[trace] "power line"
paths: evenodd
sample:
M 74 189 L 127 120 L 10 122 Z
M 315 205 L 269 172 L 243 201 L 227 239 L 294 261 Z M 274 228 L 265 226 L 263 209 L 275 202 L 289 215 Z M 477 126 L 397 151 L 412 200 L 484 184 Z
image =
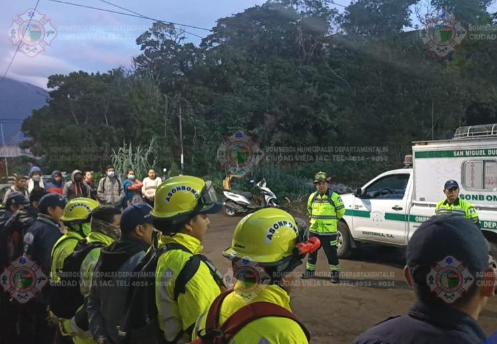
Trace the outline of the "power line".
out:
M 182 27 L 186 27 L 196 29 L 207 31 L 213 31 L 206 28 L 173 22 L 156 19 L 142 15 L 132 11 L 110 3 L 108 3 L 114 6 L 125 10 L 132 13 L 122 12 L 106 9 L 90 6 L 69 2 L 58 0 L 50 0 L 48 1 L 59 3 L 80 7 L 101 11 L 118 14 L 134 17 L 151 20 L 174 25 Z
M 179 26 L 187 27 L 206 31 L 211 32 L 212 30 L 206 28 L 189 25 L 167 21 L 165 21 L 149 17 L 136 12 L 123 7 L 110 2 L 105 0 L 99 0 L 102 2 L 131 13 L 137 15 L 142 18 L 167 24 L 171 24 Z
M 2 85 L 10 69 L 19 50 L 24 40 L 25 35 L 30 26 L 33 16 L 30 16 L 30 18 L 26 27 L 25 28 L 20 41 L 19 42 L 12 58 L 2 78 L 0 81 L 0 86 Z M 35 13 L 39 4 L 40 0 L 37 0 L 37 2 L 34 8 Z
M 346 8 L 349 7 L 338 3 L 337 3 L 333 0 L 331 2 L 331 3 L 337 6 L 344 7 L 342 8 Z
M 136 15 L 140 17 L 141 18 L 150 20 L 158 22 L 165 24 L 171 24 L 181 26 L 183 25 L 171 22 L 167 22 L 157 19 L 152 18 L 133 11 L 123 7 L 119 6 L 108 1 L 103 0 L 99 0 L 102 2 L 131 13 Z M 201 39 L 203 39 L 204 38 L 200 36 L 190 32 L 183 30 L 186 33 L 197 37 Z M 213 31 L 208 29 L 192 26 L 188 26 L 186 27 L 190 27 L 203 30 L 211 31 Z

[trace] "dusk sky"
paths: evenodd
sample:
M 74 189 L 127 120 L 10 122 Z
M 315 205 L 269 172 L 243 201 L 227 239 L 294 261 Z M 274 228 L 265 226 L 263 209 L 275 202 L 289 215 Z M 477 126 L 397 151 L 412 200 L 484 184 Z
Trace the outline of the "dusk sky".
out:
M 37 11 L 48 19 L 58 33 L 46 50 L 34 57 L 28 57 L 24 52 L 19 51 L 6 77 L 28 82 L 46 89 L 47 76 L 54 74 L 66 74 L 72 71 L 83 70 L 89 72 L 104 72 L 120 66 L 129 66 L 133 56 L 138 55 L 140 51 L 135 42 L 136 38 L 153 24 L 150 20 L 136 18 L 58 3 L 47 0 L 40 0 Z M 266 0 L 217 0 L 213 1 L 199 0 L 144 0 L 140 1 L 126 0 L 108 0 L 112 3 L 147 16 L 163 20 L 181 23 L 211 29 L 215 24 L 217 19 L 232 15 L 253 6 L 263 4 Z M 9 0 L 0 13 L 0 22 L 5 34 L 0 35 L 0 79 L 4 74 L 16 49 L 10 38 L 13 22 L 17 17 L 36 5 L 36 0 Z M 66 0 L 68 2 L 123 12 L 125 11 L 99 0 Z M 196 29 L 186 29 L 202 37 L 209 32 Z M 197 44 L 201 42 L 199 38 L 187 35 L 188 39 Z M 337 0 L 336 3 L 347 5 L 350 0 Z M 341 11 L 343 7 L 336 7 Z

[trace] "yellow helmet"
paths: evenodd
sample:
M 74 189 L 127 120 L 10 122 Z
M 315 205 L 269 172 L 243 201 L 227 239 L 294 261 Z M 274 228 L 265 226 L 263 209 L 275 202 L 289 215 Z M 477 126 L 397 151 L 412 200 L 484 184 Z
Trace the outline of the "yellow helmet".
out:
M 87 198 L 82 197 L 76 198 L 68 202 L 64 209 L 64 213 L 62 217 L 61 216 L 61 221 L 66 222 L 84 222 L 89 221 L 90 216 L 93 211 L 94 210 L 99 207 L 99 203 L 95 200 Z
M 202 214 L 210 214 L 219 212 L 223 206 L 217 202 L 216 193 L 210 181 L 205 181 L 200 178 L 189 176 L 176 176 L 168 179 L 159 186 L 156 192 L 154 202 L 154 208 L 150 215 L 157 220 L 165 220 L 173 222 L 180 222 L 188 219 L 191 215 Z
M 319 172 L 315 174 L 314 179 L 314 183 L 325 182 L 329 182 L 331 181 L 331 177 L 326 174 L 326 172 Z
M 244 217 L 236 226 L 232 242 L 231 247 L 224 251 L 223 255 L 231 260 L 244 259 L 259 263 L 266 264 L 277 263 L 293 255 L 293 251 L 297 244 L 303 240 L 303 234 L 299 228 L 294 218 L 288 213 L 280 209 L 272 208 L 265 208 L 257 211 Z

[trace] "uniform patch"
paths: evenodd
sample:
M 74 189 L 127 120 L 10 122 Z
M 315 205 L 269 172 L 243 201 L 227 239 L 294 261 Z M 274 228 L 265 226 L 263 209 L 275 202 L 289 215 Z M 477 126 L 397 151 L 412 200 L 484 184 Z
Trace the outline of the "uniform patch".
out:
M 475 281 L 475 278 L 463 264 L 463 263 L 452 256 L 448 256 L 436 263 L 436 266 L 431 268 L 431 269 L 427 276 L 427 283 L 430 289 L 434 293 L 445 302 L 449 304 L 453 303 L 463 296 L 464 293 L 468 291 Z
M 19 303 L 23 304 L 35 297 L 48 282 L 47 276 L 43 273 L 38 265 L 25 256 L 19 256 L 11 265 L 6 268 L 0 276 L 0 283 L 5 291 L 13 298 L 17 300 Z
M 236 260 L 236 263 L 227 272 L 223 277 L 224 283 L 232 288 L 236 282 L 242 282 L 236 287 L 237 294 L 241 296 L 241 300 L 245 302 L 249 302 L 262 292 L 266 286 L 270 284 L 272 280 L 270 275 L 265 270 L 263 266 L 246 258 Z

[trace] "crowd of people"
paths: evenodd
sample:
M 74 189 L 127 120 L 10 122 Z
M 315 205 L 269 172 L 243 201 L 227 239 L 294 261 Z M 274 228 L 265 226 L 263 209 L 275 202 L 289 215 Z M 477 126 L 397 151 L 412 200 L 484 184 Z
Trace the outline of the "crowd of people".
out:
M 50 193 L 54 193 L 62 195 L 68 200 L 80 197 L 93 198 L 103 205 L 111 205 L 123 208 L 133 203 L 146 202 L 152 205 L 155 192 L 163 180 L 157 176 L 154 169 L 149 169 L 147 177 L 140 181 L 133 170 L 128 170 L 123 179 L 120 179 L 113 166 L 108 166 L 105 171 L 105 175 L 97 184 L 93 179 L 93 171 L 88 171 L 74 170 L 70 175 L 70 180 L 64 182 L 62 172 L 58 170 L 52 171 L 50 180 L 44 181 L 42 177 L 42 171 L 38 166 L 32 167 L 28 176 L 17 174 L 14 177 L 14 184 L 6 192 L 2 203 L 5 204 L 8 197 L 11 192 L 19 192 L 29 199 L 29 196 L 33 191 L 40 190 Z
M 109 166 L 95 189 L 90 173 L 73 171 L 70 182 L 62 183 L 61 172 L 53 171 L 51 181 L 42 181 L 40 168 L 33 168 L 28 178 L 18 177 L 4 198 L 5 211 L 0 218 L 0 261 L 3 272 L 1 282 L 6 292 L 0 294 L 0 344 L 91 343 L 103 344 L 128 343 L 309 343 L 311 334 L 291 310 L 290 300 L 293 272 L 309 256 L 302 278 L 313 278 L 318 250 L 322 247 L 329 261 L 331 283 L 339 283 L 340 267 L 336 253 L 337 237 L 336 222 L 345 212 L 340 196 L 328 190 L 329 178 L 323 171 L 315 175 L 316 192 L 310 195 L 307 205 L 311 223 L 308 229 L 305 222 L 280 209 L 266 208 L 247 215 L 236 225 L 230 247 L 221 254 L 231 261 L 236 283 L 232 286 L 202 253 L 202 243 L 210 224 L 209 216 L 222 210 L 211 183 L 192 176 L 176 176 L 162 182 L 151 169 L 143 182 L 137 180 L 134 171 L 128 171 L 124 180 L 117 178 L 114 168 Z M 356 344 L 465 343 L 482 343 L 486 336 L 476 320 L 494 293 L 496 278 L 495 272 L 489 265 L 489 247 L 479 228 L 462 216 L 441 215 L 423 223 L 413 236 L 407 249 L 406 280 L 415 290 L 416 300 L 408 315 L 388 320 L 364 333 L 355 340 Z M 19 271 L 20 267 L 30 268 L 31 276 L 19 274 L 3 278 L 5 273 Z M 446 266 L 446 274 L 436 274 L 434 267 Z M 457 294 L 449 289 L 455 282 L 459 282 Z M 445 293 L 432 293 L 445 287 Z

